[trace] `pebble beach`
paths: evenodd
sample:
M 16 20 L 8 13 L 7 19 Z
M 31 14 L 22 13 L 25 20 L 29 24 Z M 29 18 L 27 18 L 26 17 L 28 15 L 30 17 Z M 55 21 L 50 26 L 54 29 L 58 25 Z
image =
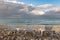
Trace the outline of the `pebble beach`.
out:
M 60 25 L 0 25 L 0 40 L 60 40 Z

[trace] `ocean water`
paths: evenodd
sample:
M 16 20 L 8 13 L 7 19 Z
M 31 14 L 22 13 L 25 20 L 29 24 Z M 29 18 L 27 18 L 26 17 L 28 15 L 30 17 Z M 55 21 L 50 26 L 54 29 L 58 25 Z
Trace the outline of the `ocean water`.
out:
M 60 25 L 60 19 L 58 18 L 59 19 L 55 18 L 39 18 L 41 19 L 35 18 L 30 19 L 32 18 L 0 18 L 0 24 L 13 24 L 26 25 Z

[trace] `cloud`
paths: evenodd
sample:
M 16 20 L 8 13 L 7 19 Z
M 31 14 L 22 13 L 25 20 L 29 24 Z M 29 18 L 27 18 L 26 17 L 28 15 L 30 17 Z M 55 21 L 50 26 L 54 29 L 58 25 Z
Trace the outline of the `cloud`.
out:
M 0 8 L 0 18 L 60 18 L 60 7 L 52 5 L 53 4 L 46 4 L 38 6 L 34 5 L 26 4 L 22 2 L 14 2 L 16 3 L 8 2 L 3 3 L 5 4 L 1 3 Z
M 46 4 L 38 6 L 35 8 L 40 10 L 42 9 L 45 9 L 53 7 L 53 5 L 51 4 Z
M 46 13 L 44 11 L 34 10 L 30 12 L 33 14 L 36 15 L 44 15 Z
M 60 7 L 54 7 L 53 10 L 57 12 L 60 11 Z

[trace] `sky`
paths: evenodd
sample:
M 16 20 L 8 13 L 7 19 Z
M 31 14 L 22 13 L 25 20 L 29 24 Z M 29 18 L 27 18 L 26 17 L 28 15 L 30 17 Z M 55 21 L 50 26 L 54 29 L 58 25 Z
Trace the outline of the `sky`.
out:
M 39 5 L 48 4 L 52 4 L 58 6 L 60 6 L 60 0 L 17 0 L 15 1 L 22 2 L 29 4 Z
M 60 0 L 5 0 L 9 5 L 5 5 L 4 7 L 3 5 L 0 5 L 0 17 L 9 17 L 10 18 L 11 17 L 11 18 L 60 18 Z M 9 2 L 12 2 L 12 4 L 9 4 Z M 6 7 L 8 6 L 8 11 Z M 16 3 L 19 5 L 16 5 Z M 33 4 L 33 5 L 30 5 L 30 4 Z M 13 5 L 12 5 L 13 4 Z

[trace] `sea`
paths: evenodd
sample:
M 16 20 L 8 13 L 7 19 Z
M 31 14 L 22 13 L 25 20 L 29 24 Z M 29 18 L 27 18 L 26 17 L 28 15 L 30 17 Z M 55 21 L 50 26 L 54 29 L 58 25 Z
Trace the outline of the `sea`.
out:
M 60 25 L 60 18 L 0 18 L 0 24 L 12 24 L 17 25 L 15 24 L 20 25 Z

